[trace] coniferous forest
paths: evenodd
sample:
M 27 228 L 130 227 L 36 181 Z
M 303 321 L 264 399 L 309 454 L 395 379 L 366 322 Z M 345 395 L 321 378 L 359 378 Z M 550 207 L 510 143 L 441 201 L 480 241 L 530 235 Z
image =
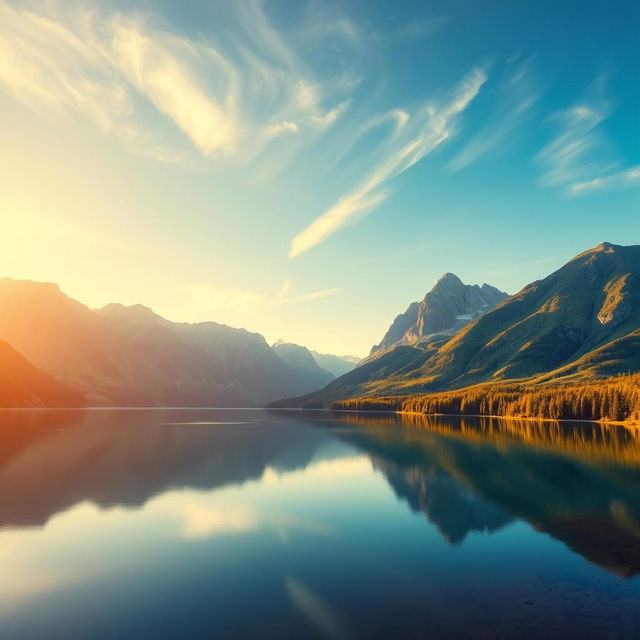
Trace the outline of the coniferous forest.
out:
M 523 384 L 485 384 L 447 392 L 401 396 L 361 397 L 334 402 L 333 408 L 340 410 L 365 410 L 409 412 L 432 414 L 486 415 L 512 417 L 526 417 L 548 419 L 579 419 L 636 423 L 640 423 L 640 374 L 629 374 L 586 382 L 557 384 L 550 386 L 535 386 Z

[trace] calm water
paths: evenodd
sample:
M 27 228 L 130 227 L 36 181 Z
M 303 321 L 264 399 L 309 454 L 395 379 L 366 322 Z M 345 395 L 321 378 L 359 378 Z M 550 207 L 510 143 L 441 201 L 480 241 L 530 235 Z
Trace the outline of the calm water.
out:
M 590 425 L 479 420 L 409 418 L 407 424 L 389 415 L 269 413 L 258 410 L 92 410 L 74 412 L 0 411 L 0 638 L 555 638 L 640 638 L 640 440 L 628 430 Z

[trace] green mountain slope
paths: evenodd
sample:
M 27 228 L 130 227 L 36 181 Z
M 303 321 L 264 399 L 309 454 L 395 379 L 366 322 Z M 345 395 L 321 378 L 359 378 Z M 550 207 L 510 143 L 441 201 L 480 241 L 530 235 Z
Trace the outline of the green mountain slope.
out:
M 460 330 L 452 337 L 429 343 L 397 348 L 341 377 L 317 393 L 283 402 L 280 406 L 324 406 L 338 399 L 355 396 L 426 392 L 458 388 L 482 382 L 514 380 L 545 381 L 558 379 L 599 377 L 640 369 L 640 246 L 619 246 L 604 243 L 577 256 L 560 269 L 543 279 L 530 284 Z

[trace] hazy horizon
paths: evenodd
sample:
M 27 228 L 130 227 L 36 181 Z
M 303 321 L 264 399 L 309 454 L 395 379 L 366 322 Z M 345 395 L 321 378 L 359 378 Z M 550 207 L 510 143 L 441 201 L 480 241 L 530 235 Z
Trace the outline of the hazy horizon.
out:
M 213 321 L 263 334 L 270 343 L 280 338 L 326 353 L 366 355 L 398 313 L 427 292 L 444 272 L 453 272 L 468 284 L 488 283 L 510 293 L 556 269 L 577 254 L 604 241 L 626 245 L 639 243 L 640 109 L 640 15 L 634 2 L 450 3 L 326 2 L 196 2 L 176 4 L 165 0 L 49 2 L 0 2 L 0 109 L 3 235 L 0 241 L 0 276 L 54 282 L 68 295 L 95 309 L 108 303 L 143 304 L 172 321 Z

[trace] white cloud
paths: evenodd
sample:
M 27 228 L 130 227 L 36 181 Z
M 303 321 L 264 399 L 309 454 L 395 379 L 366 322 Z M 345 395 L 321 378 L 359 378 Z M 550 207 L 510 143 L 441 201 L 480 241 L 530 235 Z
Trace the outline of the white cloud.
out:
M 539 152 L 538 158 L 545 170 L 543 181 L 544 186 L 564 186 L 587 179 L 594 174 L 607 173 L 614 168 L 613 164 L 602 160 L 607 157 L 608 143 L 598 126 L 607 118 L 609 110 L 606 104 L 592 104 L 582 103 L 555 115 L 552 119 L 559 124 L 559 134 Z
M 348 108 L 351 102 L 350 100 L 345 100 L 334 107 L 325 113 L 317 113 L 311 116 L 310 119 L 312 123 L 322 128 L 326 128 L 332 126 L 345 112 Z
M 298 124 L 290 121 L 284 121 L 277 124 L 271 125 L 267 127 L 265 133 L 267 137 L 274 137 L 288 133 L 292 133 L 295 134 L 299 132 Z
M 229 4 L 224 30 L 196 39 L 175 32 L 155 14 L 109 12 L 99 6 L 92 10 L 73 7 L 60 1 L 43 4 L 37 11 L 17 8 L 5 0 L 0 0 L 0 90 L 14 99 L 46 115 L 82 114 L 107 134 L 117 135 L 133 150 L 162 161 L 181 162 L 191 146 L 204 158 L 235 157 L 245 161 L 259 156 L 274 138 L 285 133 L 300 133 L 302 142 L 310 141 L 341 117 L 349 103 L 337 81 L 317 77 L 306 65 L 302 55 L 293 50 L 283 35 L 271 26 L 259 1 Z
M 453 171 L 460 170 L 504 144 L 508 137 L 524 122 L 538 98 L 538 92 L 533 88 L 530 76 L 530 61 L 525 61 L 518 66 L 499 87 L 497 105 L 489 117 L 485 125 L 467 141 L 449 164 L 449 168 Z
M 275 296 L 274 299 L 276 303 L 290 304 L 315 300 L 324 298 L 333 295 L 341 290 L 340 288 L 333 288 L 315 291 L 296 295 L 292 295 L 293 285 L 290 280 L 286 279 L 283 283 L 280 289 Z
M 237 78 L 235 72 L 224 58 L 212 48 L 201 46 L 162 31 L 152 31 L 138 19 L 116 16 L 110 24 L 111 37 L 109 54 L 120 72 L 141 94 L 145 96 L 182 131 L 205 156 L 217 153 L 228 154 L 233 152 L 238 144 L 241 131 L 241 126 L 236 109 Z M 222 85 L 218 97 L 205 88 L 205 67 Z
M 439 107 L 426 105 L 412 117 L 398 110 L 391 112 L 397 123 L 383 157 L 359 186 L 345 195 L 292 239 L 289 256 L 293 258 L 317 245 L 346 225 L 351 224 L 377 207 L 388 197 L 389 191 L 383 188 L 386 183 L 418 162 L 444 142 L 454 133 L 456 118 L 466 109 L 476 96 L 487 79 L 486 70 L 477 67 L 464 78 L 454 91 L 450 101 Z
M 562 188 L 569 197 L 580 196 L 597 191 L 635 187 L 640 185 L 640 165 L 626 167 L 606 133 L 605 123 L 611 112 L 610 108 L 604 100 L 593 100 L 582 102 L 553 116 L 552 121 L 559 123 L 559 131 L 555 138 L 539 152 L 538 159 L 545 170 L 542 185 Z
M 112 65 L 99 49 L 67 27 L 46 16 L 16 9 L 5 2 L 0 2 L 0 89 L 15 99 L 41 111 L 59 113 L 69 109 L 82 112 L 105 132 L 111 130 L 117 121 L 129 115 L 133 108 L 127 87 L 114 76 Z
M 582 195 L 590 192 L 611 189 L 618 189 L 632 187 L 640 187 L 640 164 L 636 166 L 610 174 L 593 178 L 589 180 L 574 183 L 569 186 L 569 193 L 572 195 Z
M 384 191 L 371 194 L 371 188 L 365 188 L 345 196 L 312 222 L 292 239 L 289 255 L 292 258 L 312 248 L 347 224 L 354 224 L 360 216 L 364 215 L 374 209 L 385 200 L 388 194 Z

